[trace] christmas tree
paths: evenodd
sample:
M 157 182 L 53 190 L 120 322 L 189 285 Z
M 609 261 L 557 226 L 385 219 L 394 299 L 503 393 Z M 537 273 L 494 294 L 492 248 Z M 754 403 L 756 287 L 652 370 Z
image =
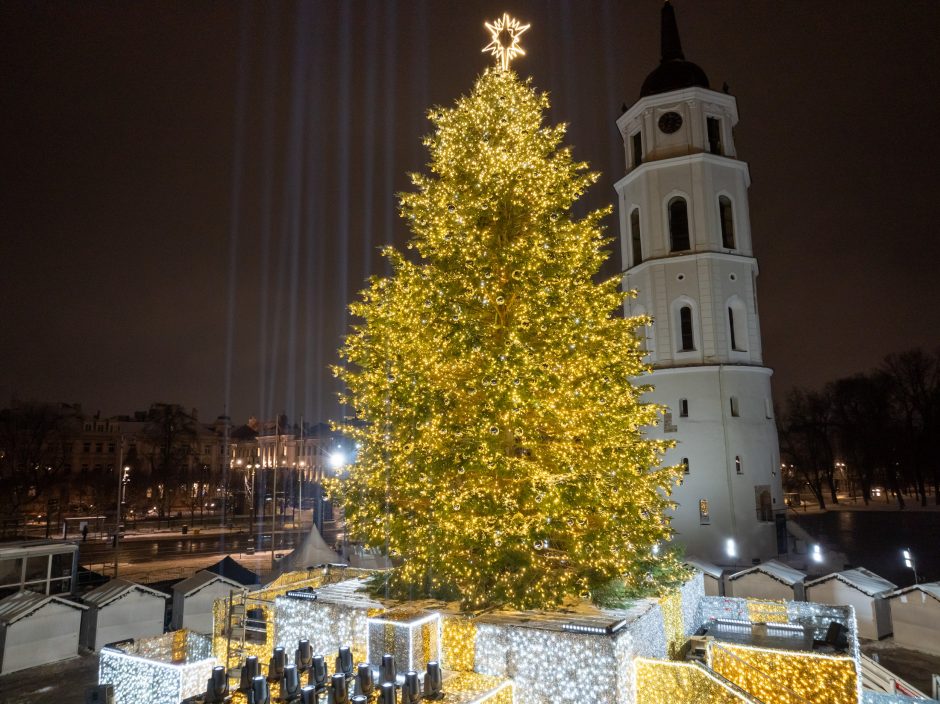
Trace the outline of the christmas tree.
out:
M 413 233 L 410 258 L 390 247 L 385 250 L 393 275 L 372 280 L 350 311 L 362 321 L 350 334 L 341 353 L 346 363 L 335 370 L 345 383 L 357 421 L 344 429 L 360 446 L 348 478 L 330 489 L 343 500 L 349 537 L 387 551 L 397 565 L 389 577 L 397 595 L 455 597 L 468 607 L 498 603 L 520 608 L 547 608 L 573 597 L 635 591 L 648 582 L 679 573 L 675 557 L 655 547 L 671 535 L 665 513 L 678 470 L 658 466 L 667 443 L 644 438 L 643 428 L 655 424 L 658 409 L 641 401 L 642 388 L 631 381 L 646 371 L 636 329 L 649 321 L 619 317 L 624 295 L 615 278 L 596 284 L 593 280 L 606 256 L 600 223 L 606 208 L 575 220 L 570 207 L 597 178 L 561 144 L 565 127 L 541 124 L 548 99 L 507 69 L 487 70 L 453 109 L 433 109 L 429 116 L 436 129 L 425 141 L 431 153 L 430 175 L 412 175 L 415 191 L 401 195 L 401 211 Z

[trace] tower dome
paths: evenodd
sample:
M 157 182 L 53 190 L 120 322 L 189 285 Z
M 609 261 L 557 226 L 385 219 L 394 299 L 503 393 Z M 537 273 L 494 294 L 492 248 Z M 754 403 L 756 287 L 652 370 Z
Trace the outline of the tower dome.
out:
M 698 87 L 709 88 L 709 81 L 704 71 L 696 64 L 685 60 L 681 45 L 674 8 L 668 0 L 666 0 L 661 10 L 661 64 L 647 76 L 641 88 L 640 97 L 652 95 L 689 87 Z

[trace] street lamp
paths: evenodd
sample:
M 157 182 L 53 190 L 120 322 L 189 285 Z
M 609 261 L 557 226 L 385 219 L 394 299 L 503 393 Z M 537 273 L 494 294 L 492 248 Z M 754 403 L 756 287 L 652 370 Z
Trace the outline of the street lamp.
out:
M 346 456 L 340 445 L 328 456 L 328 462 L 331 469 L 336 470 L 340 470 L 346 463 Z
M 817 563 L 823 563 L 824 559 L 821 546 L 818 544 L 814 544 L 812 547 L 811 556 L 812 560 Z
M 128 466 L 123 466 L 120 470 L 119 475 L 117 501 L 115 524 L 114 542 L 115 552 L 114 577 L 117 580 L 119 567 L 120 538 L 122 515 L 122 507 L 124 500 L 125 488 L 129 481 L 129 477 L 131 468 Z
M 256 455 L 253 452 L 248 458 L 247 464 L 240 459 L 236 460 L 236 465 L 240 467 L 244 465 L 245 469 L 249 472 L 250 476 L 249 505 L 249 544 L 253 544 L 255 540 L 254 533 L 256 529 L 255 522 L 256 522 L 257 496 L 255 478 L 257 469 L 261 467 Z
M 919 583 L 916 567 L 916 562 L 913 554 L 908 547 L 907 549 L 902 550 L 902 554 L 905 566 L 913 571 L 915 585 Z
M 341 445 L 337 445 L 335 449 L 330 454 L 327 459 L 329 468 L 337 475 L 339 475 L 348 462 L 348 458 Z M 346 534 L 344 528 L 343 535 L 343 545 L 341 554 L 345 559 L 346 551 Z M 318 506 L 318 510 L 322 515 L 322 489 L 320 495 L 320 499 L 321 505 Z M 320 521 L 321 535 L 322 533 L 322 517 Z
M 304 461 L 300 461 L 297 465 L 298 490 L 296 502 L 296 508 L 300 516 L 300 523 L 303 524 L 303 507 L 302 503 L 303 499 L 303 483 L 306 464 Z M 292 514 L 292 521 L 293 519 L 293 512 Z

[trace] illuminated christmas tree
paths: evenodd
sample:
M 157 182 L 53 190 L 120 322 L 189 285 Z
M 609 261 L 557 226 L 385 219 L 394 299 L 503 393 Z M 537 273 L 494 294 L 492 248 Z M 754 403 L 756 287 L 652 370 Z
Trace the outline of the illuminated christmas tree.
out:
M 679 573 L 675 556 L 655 550 L 670 534 L 664 511 L 678 471 L 658 466 L 667 443 L 644 438 L 643 428 L 655 423 L 658 409 L 641 401 L 642 388 L 631 381 L 646 371 L 636 329 L 648 320 L 619 318 L 623 297 L 616 278 L 597 284 L 592 280 L 606 256 L 600 222 L 607 209 L 574 220 L 570 206 L 597 179 L 561 145 L 565 126 L 544 127 L 541 119 L 549 101 L 509 70 L 487 70 L 454 109 L 433 109 L 429 116 L 436 128 L 425 142 L 431 152 L 430 175 L 413 175 L 416 192 L 401 195 L 401 210 L 414 235 L 408 246 L 419 255 L 410 259 L 392 248 L 384 250 L 394 272 L 388 278 L 374 278 L 350 311 L 364 322 L 354 327 L 342 351 L 346 364 L 338 369 L 358 421 L 344 429 L 360 446 L 347 480 L 331 488 L 344 502 L 348 536 L 384 550 L 398 563 L 389 580 L 396 595 L 458 597 L 466 607 L 500 603 L 519 608 L 553 607 L 570 597 L 629 592 Z

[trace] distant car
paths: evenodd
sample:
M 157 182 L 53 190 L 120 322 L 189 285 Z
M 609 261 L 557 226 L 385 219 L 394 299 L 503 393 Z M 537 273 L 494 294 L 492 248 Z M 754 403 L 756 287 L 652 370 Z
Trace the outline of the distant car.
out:
M 872 497 L 876 498 L 880 498 L 884 495 L 883 490 L 880 488 L 874 488 L 871 492 Z

